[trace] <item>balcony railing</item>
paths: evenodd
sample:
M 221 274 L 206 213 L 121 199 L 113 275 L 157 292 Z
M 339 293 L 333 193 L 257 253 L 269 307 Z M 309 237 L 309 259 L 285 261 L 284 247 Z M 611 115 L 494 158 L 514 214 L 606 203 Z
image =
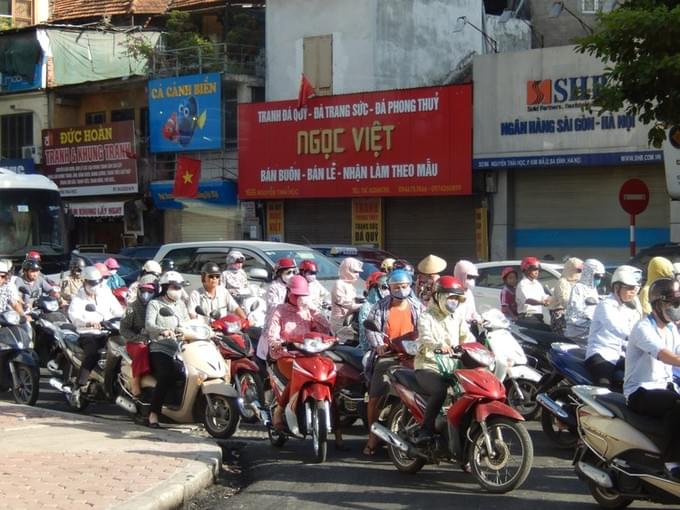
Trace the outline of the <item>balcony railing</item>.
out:
M 188 74 L 196 74 L 212 72 L 222 72 L 230 74 L 237 74 L 254 76 L 263 78 L 265 73 L 265 60 L 263 47 L 235 44 L 217 43 L 215 44 L 170 50 L 158 50 L 153 53 L 150 72 L 155 77 L 177 76 Z

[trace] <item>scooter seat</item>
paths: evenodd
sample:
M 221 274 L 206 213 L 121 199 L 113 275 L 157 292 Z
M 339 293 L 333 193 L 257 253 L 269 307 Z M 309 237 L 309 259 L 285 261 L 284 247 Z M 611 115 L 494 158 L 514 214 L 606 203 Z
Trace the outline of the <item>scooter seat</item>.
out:
M 612 393 L 614 392 L 596 396 L 596 400 L 612 411 L 614 415 L 623 420 L 641 432 L 650 437 L 653 441 L 657 443 L 667 435 L 667 431 L 665 423 L 663 420 L 639 414 L 633 411 L 629 408 L 623 395 L 619 393 Z
M 398 369 L 393 372 L 393 376 L 396 380 L 399 383 L 417 393 L 424 395 L 430 395 L 419 384 L 415 374 L 415 370 L 407 369 Z
M 335 354 L 343 362 L 347 363 L 360 372 L 364 371 L 363 370 L 362 358 L 364 353 L 360 348 L 343 345 L 336 345 L 331 350 L 327 351 L 330 355 Z

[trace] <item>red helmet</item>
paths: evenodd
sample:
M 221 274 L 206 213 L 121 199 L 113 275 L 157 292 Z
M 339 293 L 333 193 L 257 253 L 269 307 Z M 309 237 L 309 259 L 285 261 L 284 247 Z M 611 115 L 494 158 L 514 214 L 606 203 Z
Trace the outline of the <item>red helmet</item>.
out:
M 515 268 L 511 267 L 507 267 L 502 270 L 501 275 L 501 276 L 504 281 L 505 279 L 509 274 L 514 273 L 517 277 L 517 272 Z
M 309 296 L 309 288 L 307 280 L 304 276 L 298 275 L 294 275 L 290 280 L 287 285 L 290 294 L 301 296 Z
M 299 269 L 300 273 L 310 272 L 314 272 L 314 273 L 318 272 L 318 268 L 316 263 L 314 261 L 310 260 L 305 260 L 300 263 Z
M 375 271 L 369 275 L 365 282 L 366 288 L 369 289 L 381 283 L 379 281 L 381 277 L 386 277 L 387 275 L 386 273 L 379 271 Z
M 446 275 L 440 277 L 435 284 L 435 292 L 439 293 L 452 294 L 462 296 L 466 293 L 463 285 L 460 280 L 452 276 Z
M 527 270 L 531 267 L 541 268 L 540 267 L 540 261 L 535 257 L 524 257 L 521 261 L 521 267 L 520 265 L 522 272 L 528 271 Z
M 33 261 L 41 262 L 41 255 L 38 251 L 32 250 L 26 254 L 25 260 L 35 260 Z
M 293 269 L 297 267 L 294 259 L 292 258 L 281 258 L 276 262 L 275 269 L 276 272 L 283 269 Z

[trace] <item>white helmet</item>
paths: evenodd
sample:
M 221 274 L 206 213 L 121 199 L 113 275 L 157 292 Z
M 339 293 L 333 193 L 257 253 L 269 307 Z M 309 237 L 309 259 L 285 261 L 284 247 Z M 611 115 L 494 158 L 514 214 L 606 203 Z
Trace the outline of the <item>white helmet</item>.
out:
M 162 274 L 162 269 L 159 263 L 154 260 L 148 260 L 143 266 L 142 270 L 146 273 L 152 273 L 158 275 Z
M 616 283 L 621 283 L 625 285 L 634 286 L 639 286 L 641 282 L 642 278 L 642 271 L 634 266 L 626 265 L 622 265 L 617 268 L 613 274 L 612 279 L 612 285 Z
M 184 279 L 181 274 L 175 271 L 168 271 L 160 277 L 159 284 L 162 285 L 166 285 L 173 284 L 182 286 L 184 283 Z
M 100 271 L 96 267 L 92 266 L 86 266 L 83 270 L 82 275 L 82 279 L 85 281 L 97 282 L 98 284 L 102 280 L 102 276 Z
M 226 263 L 229 264 L 233 264 L 239 261 L 243 262 L 245 258 L 244 256 L 240 251 L 236 250 L 233 250 L 227 254 L 226 259 Z
M 9 273 L 11 269 L 11 265 L 8 264 L 6 260 L 0 260 L 0 272 L 3 273 Z

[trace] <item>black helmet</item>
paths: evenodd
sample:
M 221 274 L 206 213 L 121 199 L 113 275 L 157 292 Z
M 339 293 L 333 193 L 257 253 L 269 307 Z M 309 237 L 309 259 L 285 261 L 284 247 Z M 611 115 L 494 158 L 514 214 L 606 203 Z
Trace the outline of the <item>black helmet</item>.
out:
M 162 272 L 173 271 L 177 270 L 176 269 L 174 260 L 166 258 L 162 260 L 160 264 L 161 266 Z
M 407 261 L 403 259 L 399 259 L 394 262 L 392 270 L 394 270 L 401 269 L 406 271 L 412 275 L 413 276 L 415 272 L 413 265 L 412 265 Z
M 23 271 L 36 270 L 40 271 L 41 270 L 41 266 L 39 262 L 35 260 L 29 259 L 23 261 L 22 265 L 22 269 Z
M 70 262 L 70 266 L 69 266 L 71 270 L 82 270 L 87 265 L 84 259 L 80 257 L 72 257 Z
M 221 271 L 217 263 L 211 262 L 206 262 L 201 268 L 201 273 L 202 275 L 207 274 L 221 274 Z
M 652 306 L 658 301 L 665 302 L 680 302 L 680 284 L 677 280 L 669 278 L 660 278 L 652 283 L 649 290 L 649 301 Z

